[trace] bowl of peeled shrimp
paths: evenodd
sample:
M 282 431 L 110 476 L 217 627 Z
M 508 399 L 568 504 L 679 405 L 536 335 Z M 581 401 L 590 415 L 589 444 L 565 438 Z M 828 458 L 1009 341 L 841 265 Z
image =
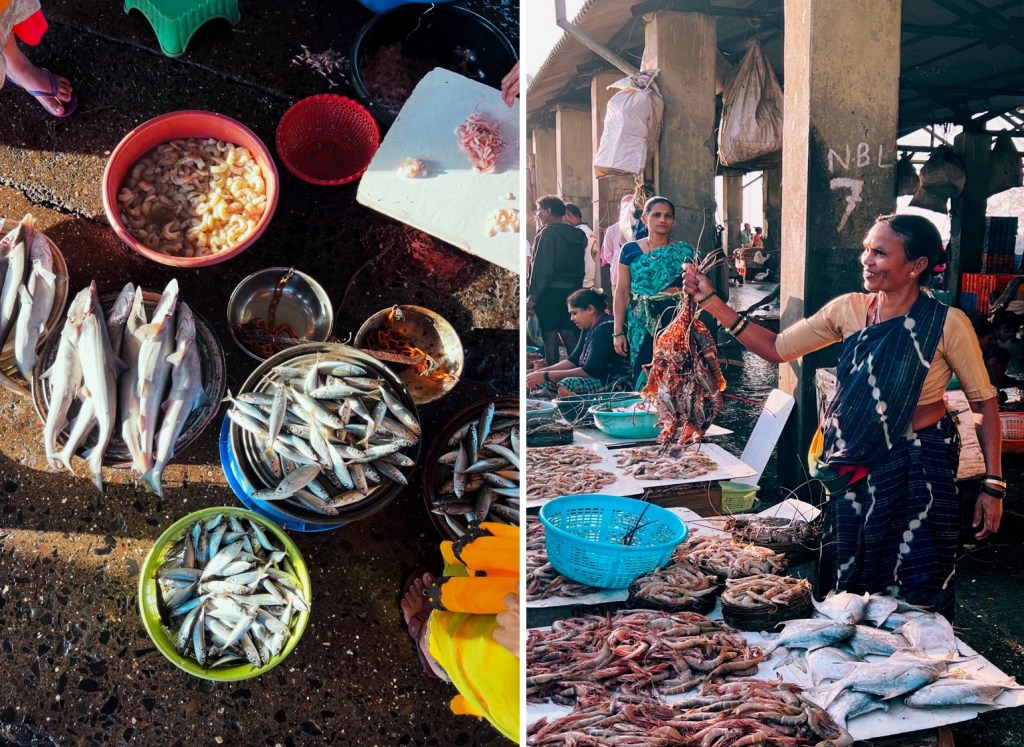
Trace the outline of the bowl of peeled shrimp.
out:
M 126 135 L 112 152 L 103 173 L 102 196 L 105 214 L 118 238 L 137 253 L 161 264 L 189 268 L 203 267 L 232 259 L 251 247 L 268 226 L 278 203 L 278 175 L 272 156 L 263 141 L 240 122 L 223 115 L 207 111 L 189 110 L 168 113 L 144 122 Z

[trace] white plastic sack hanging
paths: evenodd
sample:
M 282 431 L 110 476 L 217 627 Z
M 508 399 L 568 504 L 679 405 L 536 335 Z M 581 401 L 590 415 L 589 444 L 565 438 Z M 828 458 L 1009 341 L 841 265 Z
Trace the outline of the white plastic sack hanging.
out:
M 991 155 L 989 182 L 987 192 L 990 196 L 1006 190 L 1022 186 L 1022 169 L 1021 156 L 1016 149 L 1012 135 L 1008 132 L 998 134 Z
M 607 88 L 619 90 L 608 102 L 600 144 L 594 158 L 594 173 L 597 178 L 615 175 L 632 175 L 642 172 L 658 146 L 663 114 L 663 100 L 654 80 L 659 70 L 645 71 L 618 81 Z
M 736 166 L 781 153 L 783 137 L 783 93 L 774 73 L 757 40 L 747 41 L 747 50 L 732 78 L 727 84 L 723 93 L 723 107 L 718 141 L 719 161 L 724 166 Z

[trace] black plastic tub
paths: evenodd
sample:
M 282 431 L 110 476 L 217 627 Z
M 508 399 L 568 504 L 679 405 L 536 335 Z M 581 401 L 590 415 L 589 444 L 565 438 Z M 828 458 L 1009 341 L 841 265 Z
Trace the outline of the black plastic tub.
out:
M 405 5 L 376 16 L 362 28 L 356 38 L 351 54 L 353 83 L 359 98 L 384 128 L 389 127 L 394 121 L 402 104 L 420 79 L 433 68 L 439 66 L 499 89 L 503 78 L 517 61 L 516 50 L 506 36 L 493 24 L 483 17 L 462 7 L 442 5 Z M 399 85 L 387 86 L 391 93 L 386 100 L 370 91 L 376 86 L 373 73 L 383 65 L 373 65 L 374 58 L 384 49 L 386 54 L 396 44 L 402 62 L 397 66 L 387 65 L 389 81 L 398 81 Z M 369 66 L 370 80 L 364 77 Z

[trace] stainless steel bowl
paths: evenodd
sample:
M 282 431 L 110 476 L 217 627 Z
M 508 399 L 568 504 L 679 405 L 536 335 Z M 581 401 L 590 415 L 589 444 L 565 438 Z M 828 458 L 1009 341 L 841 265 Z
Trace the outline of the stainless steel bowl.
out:
M 463 368 L 464 354 L 459 336 L 449 322 L 432 310 L 414 305 L 400 305 L 379 311 L 367 319 L 355 334 L 353 345 L 376 357 L 376 352 L 368 345 L 367 338 L 374 331 L 387 328 L 393 330 L 407 339 L 415 347 L 427 354 L 438 367 L 433 373 L 420 373 L 415 366 L 389 361 L 387 357 L 379 358 L 394 369 L 416 404 L 424 404 L 437 400 L 451 390 L 457 384 Z
M 331 334 L 334 314 L 330 299 L 321 285 L 310 276 L 293 268 L 273 267 L 260 270 L 242 280 L 231 294 L 227 307 L 228 324 L 232 338 L 241 349 L 257 360 L 264 360 L 273 354 L 299 343 L 326 341 Z M 244 325 L 256 320 L 269 321 L 271 306 L 277 296 L 273 319 L 276 325 L 289 325 L 294 332 L 294 336 L 279 330 L 276 336 L 243 329 Z

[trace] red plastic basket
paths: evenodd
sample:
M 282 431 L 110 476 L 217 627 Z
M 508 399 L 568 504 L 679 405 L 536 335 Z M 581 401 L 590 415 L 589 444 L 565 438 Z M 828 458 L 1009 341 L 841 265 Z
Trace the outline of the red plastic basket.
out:
M 380 143 L 380 132 L 377 124 L 367 109 L 354 100 L 336 94 L 320 94 L 300 100 L 283 115 L 276 132 L 276 145 L 278 154 L 284 166 L 296 176 L 310 183 L 327 186 L 346 184 L 357 179 L 364 173 Z
M 1002 449 L 1004 453 L 1015 454 L 1024 454 L 1024 412 L 1005 412 L 1000 414 L 1002 437 Z

